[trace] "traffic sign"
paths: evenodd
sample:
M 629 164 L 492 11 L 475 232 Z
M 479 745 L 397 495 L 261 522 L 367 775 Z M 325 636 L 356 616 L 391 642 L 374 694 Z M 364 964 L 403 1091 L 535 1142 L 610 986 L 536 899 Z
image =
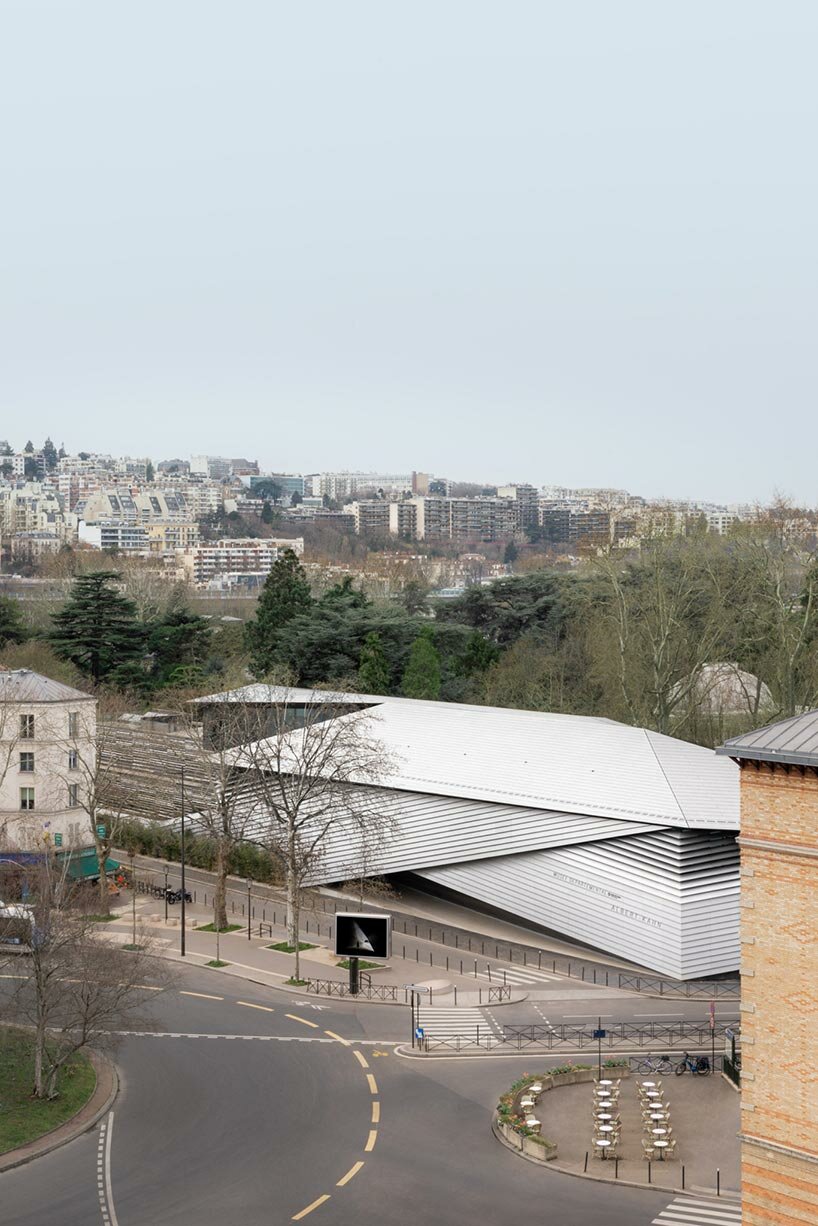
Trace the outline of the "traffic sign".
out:
M 63 839 L 63 835 L 57 831 L 54 836 L 54 845 L 58 848 L 62 846 Z
M 106 826 L 101 824 L 96 826 L 96 831 L 97 835 L 100 839 L 104 839 L 106 835 Z
M 603 1029 L 596 1029 L 593 1033 L 593 1039 L 602 1039 L 606 1037 L 607 1031 Z
M 415 1030 L 415 1037 L 419 1040 L 423 1040 L 425 1033 L 424 1028 L 418 1026 Z

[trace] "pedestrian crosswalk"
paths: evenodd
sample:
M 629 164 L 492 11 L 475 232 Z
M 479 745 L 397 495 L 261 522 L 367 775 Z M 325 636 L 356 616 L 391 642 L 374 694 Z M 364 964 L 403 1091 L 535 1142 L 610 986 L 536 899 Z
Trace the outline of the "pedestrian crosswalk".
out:
M 421 1005 L 418 1010 L 418 1026 L 423 1029 L 424 1036 L 430 1040 L 452 1039 L 459 1038 L 464 1042 L 473 1043 L 495 1037 L 498 1033 L 496 1027 L 484 1011 L 476 1007 L 447 1008 Z
M 741 1226 L 741 1202 L 718 1199 L 705 1200 L 681 1195 L 673 1201 L 653 1220 L 652 1226 Z

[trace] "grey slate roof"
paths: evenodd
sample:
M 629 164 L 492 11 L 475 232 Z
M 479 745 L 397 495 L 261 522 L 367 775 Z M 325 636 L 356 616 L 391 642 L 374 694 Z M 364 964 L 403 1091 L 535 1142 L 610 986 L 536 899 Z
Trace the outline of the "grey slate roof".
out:
M 791 764 L 818 766 L 818 709 L 782 720 L 768 726 L 728 740 L 716 752 L 730 757 L 760 761 L 778 761 Z
M 93 696 L 27 669 L 0 670 L 0 702 L 30 703 L 95 701 Z

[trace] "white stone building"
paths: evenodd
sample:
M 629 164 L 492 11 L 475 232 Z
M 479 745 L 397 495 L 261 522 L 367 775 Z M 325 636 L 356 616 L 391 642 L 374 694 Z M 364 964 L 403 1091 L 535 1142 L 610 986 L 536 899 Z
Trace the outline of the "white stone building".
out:
M 92 696 L 33 672 L 25 669 L 0 671 L 0 849 L 37 849 L 44 845 L 83 846 L 93 842 L 86 810 L 87 794 L 97 750 L 97 701 Z

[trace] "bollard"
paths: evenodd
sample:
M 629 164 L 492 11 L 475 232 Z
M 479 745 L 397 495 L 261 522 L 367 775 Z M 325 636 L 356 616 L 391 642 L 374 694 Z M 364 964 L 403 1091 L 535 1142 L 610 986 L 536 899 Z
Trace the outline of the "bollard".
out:
M 463 961 L 461 958 L 460 963 L 460 971 L 461 977 L 463 974 Z
M 648 1159 L 648 1181 L 649 1185 L 652 1181 L 651 1176 L 651 1166 L 652 1164 L 650 1159 Z
M 449 957 L 447 954 L 446 959 L 446 970 L 448 973 L 449 969 Z
M 615 1157 L 615 1179 L 618 1179 L 618 1170 L 619 1156 Z
M 683 1192 L 685 1189 L 685 1168 L 684 1163 L 681 1168 L 681 1187 Z
M 416 949 L 416 962 L 419 962 L 419 949 Z
M 459 949 L 459 938 L 458 933 L 455 933 L 455 949 Z
M 541 956 L 541 951 L 538 951 L 538 969 L 541 969 L 541 963 L 542 965 Z
M 585 1152 L 584 1173 L 587 1173 L 588 1161 L 588 1151 Z
M 454 1006 L 457 1007 L 457 987 L 455 984 L 453 988 L 454 996 Z
M 477 978 L 478 972 L 478 966 L 477 959 L 475 959 L 474 962 L 474 977 Z
M 720 1171 L 721 1170 L 717 1169 L 717 1178 L 716 1182 L 717 1190 L 717 1196 L 720 1196 Z
M 432 966 L 433 964 L 433 955 L 431 951 L 429 953 L 429 965 Z

